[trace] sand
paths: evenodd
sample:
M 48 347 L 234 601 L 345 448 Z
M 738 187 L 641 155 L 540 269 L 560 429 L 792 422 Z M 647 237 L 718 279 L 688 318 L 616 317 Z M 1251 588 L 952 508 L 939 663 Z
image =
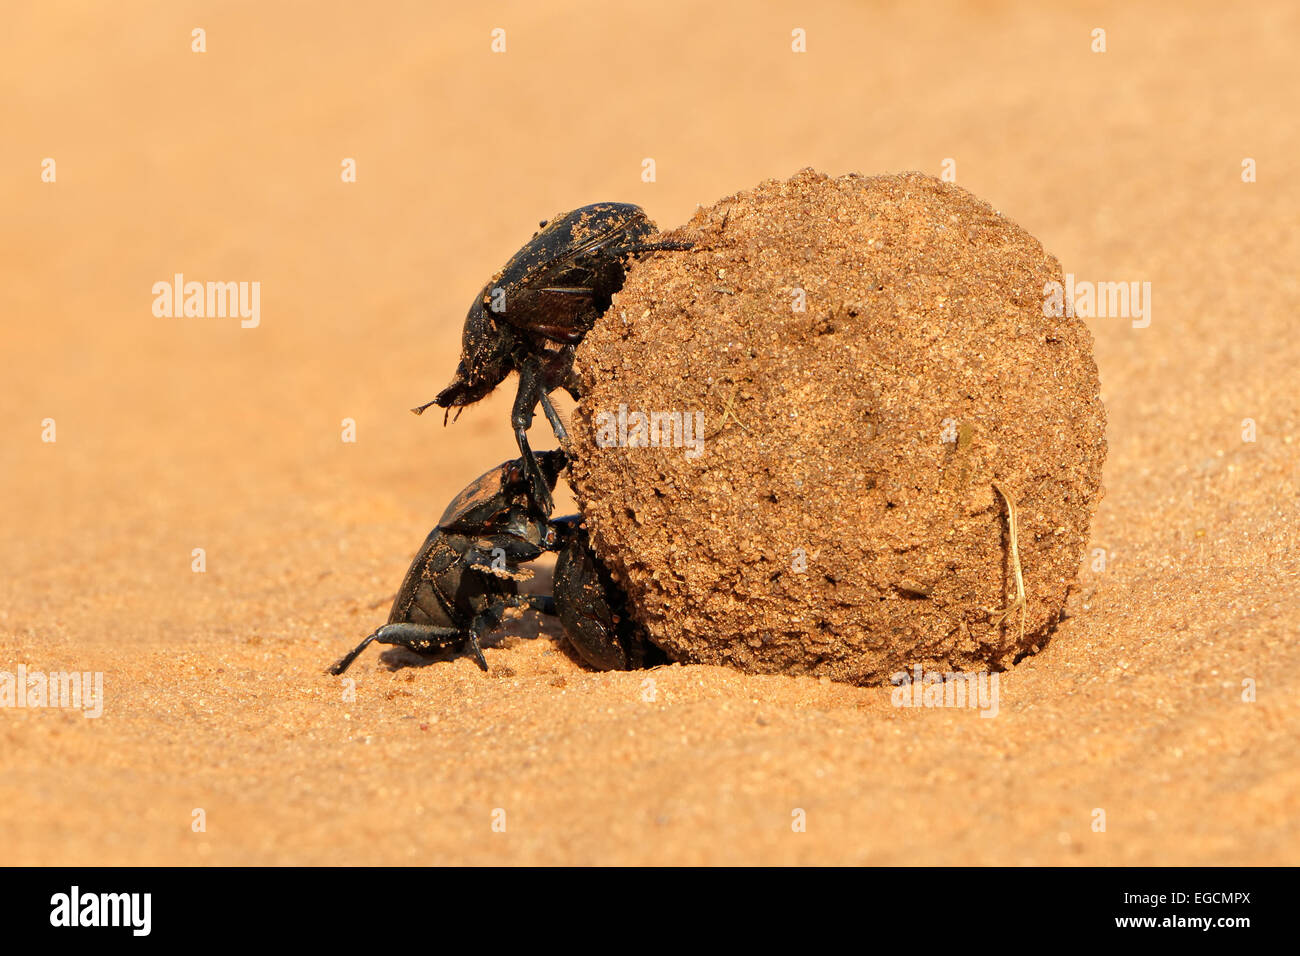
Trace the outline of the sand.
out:
M 898 682 L 915 667 L 944 673 L 1001 670 L 1046 643 L 1075 582 L 1100 490 L 1105 422 L 1090 334 L 1080 317 L 1044 307 L 1044 289 L 1064 288 L 1061 266 L 1032 236 L 961 187 L 923 174 L 830 177 L 809 168 L 786 180 L 773 179 L 709 205 L 667 236 L 694 248 L 655 256 L 633 267 L 623 289 L 576 352 L 583 396 L 573 420 L 570 476 L 597 553 L 618 577 L 652 639 L 678 661 L 732 666 L 749 672 L 811 675 L 865 685 Z
M 56 19 L 42 3 L 9 4 L 0 63 L 4 398 L 0 413 L 0 669 L 102 671 L 103 716 L 52 709 L 0 709 L 0 859 L 9 864 L 538 863 L 1295 863 L 1300 855 L 1300 648 L 1297 637 L 1300 346 L 1295 338 L 1297 211 L 1295 6 L 1105 5 L 1086 13 L 967 3 L 923 10 L 806 5 L 794 13 L 670 2 L 646 9 L 506 7 L 487 20 L 468 8 L 269 9 L 266 5 L 85 4 Z M 893 706 L 889 690 L 680 664 L 647 673 L 591 673 L 566 654 L 551 625 L 526 615 L 488 651 L 489 676 L 467 658 L 412 668 L 390 652 L 358 660 L 354 698 L 323 669 L 382 621 L 412 554 L 449 499 L 479 472 L 513 455 L 508 386 L 449 426 L 407 412 L 450 380 L 470 300 L 543 218 L 600 199 L 638 202 L 661 227 L 688 221 L 696 205 L 810 165 L 830 173 L 939 172 L 950 157 L 959 183 L 1037 236 L 1079 281 L 1151 281 L 1151 323 L 1089 318 L 1109 421 L 1105 487 L 1079 588 L 1052 643 L 1001 677 L 999 711 Z M 180 272 L 195 280 L 261 281 L 261 321 L 154 317 L 152 285 Z M 603 42 L 648 65 L 645 77 L 568 69 Z M 507 27 L 508 52 L 491 54 L 489 29 Z M 190 53 L 190 30 L 207 28 L 207 54 Z M 789 52 L 793 27 L 807 29 L 808 53 Z M 40 182 L 42 158 L 57 159 L 57 183 Z M 1088 49 L 1096 26 L 1107 29 L 1108 53 Z M 357 159 L 357 183 L 340 181 L 343 158 Z M 1244 157 L 1257 161 L 1258 182 L 1241 181 Z M 41 441 L 43 419 L 56 420 L 57 442 Z M 533 442 L 551 447 L 540 417 Z

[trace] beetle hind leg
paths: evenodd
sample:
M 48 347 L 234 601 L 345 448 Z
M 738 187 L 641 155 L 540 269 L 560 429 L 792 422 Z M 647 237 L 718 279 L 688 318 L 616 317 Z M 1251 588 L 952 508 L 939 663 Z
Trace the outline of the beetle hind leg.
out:
M 338 676 L 344 673 L 361 653 L 376 639 L 373 633 L 364 639 L 352 650 L 328 669 L 328 673 L 334 676 Z
M 416 652 L 427 653 L 445 648 L 463 638 L 463 633 L 456 628 L 407 622 L 386 624 L 367 637 L 355 648 L 328 670 L 331 675 L 338 676 L 345 672 L 365 648 L 373 642 L 405 647 Z
M 624 595 L 590 549 L 585 532 L 577 530 L 569 539 L 557 559 L 554 576 L 555 607 L 566 637 L 585 663 L 596 670 L 630 670 L 667 661 L 666 655 L 644 639 L 627 613 Z

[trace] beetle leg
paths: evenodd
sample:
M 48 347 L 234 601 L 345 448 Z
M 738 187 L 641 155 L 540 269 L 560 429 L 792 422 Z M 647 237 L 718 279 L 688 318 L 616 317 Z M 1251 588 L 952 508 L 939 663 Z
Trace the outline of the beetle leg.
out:
M 461 632 L 455 628 L 405 622 L 384 625 L 367 637 L 354 649 L 329 669 L 330 674 L 337 676 L 345 672 L 365 648 L 375 641 L 385 644 L 404 646 L 414 651 L 425 652 L 446 647 L 461 636 Z
M 553 616 L 557 613 L 553 596 L 548 595 L 524 594 L 510 595 L 501 598 L 503 607 L 522 607 L 530 609 L 542 614 Z
M 600 249 L 600 254 L 613 258 L 617 258 L 626 255 L 657 251 L 684 251 L 692 249 L 695 244 L 691 241 L 680 241 L 666 240 L 661 242 L 633 244 L 620 247 Z
M 519 385 L 511 416 L 511 420 L 524 464 L 524 468 L 532 486 L 532 499 L 535 506 L 542 514 L 549 515 L 553 508 L 553 500 L 536 458 L 528 442 L 527 431 L 533 420 L 536 408 L 544 391 L 542 371 L 537 361 L 530 358 L 519 367 Z
M 570 367 L 566 376 L 559 386 L 565 390 L 576 401 L 580 401 L 582 396 L 582 388 L 576 372 Z
M 569 642 L 588 665 L 598 670 L 627 670 L 643 664 L 644 648 L 624 610 L 622 594 L 587 545 L 586 534 L 575 529 L 556 561 L 554 582 L 556 612 Z
M 538 395 L 544 412 L 558 440 L 563 444 L 567 442 L 569 436 L 563 424 L 547 393 L 543 388 Z
M 577 329 L 560 325 L 552 325 L 539 322 L 530 325 L 530 331 L 548 340 L 565 345 L 573 346 L 580 342 L 585 334 L 585 330 Z
M 582 531 L 584 518 L 580 513 L 556 518 L 550 520 L 549 524 L 556 531 L 560 546 L 554 550 L 562 549 L 569 541 L 573 537 Z
M 540 293 L 558 295 L 563 297 L 578 298 L 589 300 L 593 297 L 593 292 L 591 288 L 586 286 L 549 286 L 539 289 Z
M 466 638 L 469 649 L 484 672 L 488 672 L 488 666 L 481 647 L 481 639 L 501 622 L 504 609 L 508 606 L 518 606 L 517 602 L 510 599 L 529 596 L 509 595 L 500 595 L 491 602 L 488 607 L 477 615 L 466 632 Z
M 480 668 L 486 673 L 489 669 L 480 644 L 479 634 L 471 627 L 467 641 L 469 648 Z
M 550 596 L 538 595 L 502 595 L 494 599 L 488 607 L 477 615 L 463 635 L 469 650 L 484 673 L 489 670 L 481 645 L 481 640 L 501 622 L 505 608 L 527 606 L 542 613 L 555 614 L 554 603 Z
M 346 671 L 359 655 L 376 638 L 373 633 L 364 639 L 360 644 L 329 668 L 328 673 L 335 676 L 341 675 Z

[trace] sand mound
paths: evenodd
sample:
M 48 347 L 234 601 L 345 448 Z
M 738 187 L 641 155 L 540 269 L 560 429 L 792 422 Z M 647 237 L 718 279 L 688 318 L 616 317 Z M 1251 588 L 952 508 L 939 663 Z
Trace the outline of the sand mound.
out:
M 1087 542 L 1090 517 L 1099 497 L 1105 424 L 1090 334 L 1077 318 L 1043 316 L 1044 285 L 1061 277 L 1060 266 L 1033 237 L 961 188 L 919 174 L 831 179 L 807 169 L 786 182 L 770 181 L 704 209 L 671 237 L 695 240 L 692 252 L 660 254 L 635 267 L 620 295 L 580 348 L 577 362 L 587 390 L 575 418 L 573 479 L 597 552 L 627 590 L 634 612 L 656 642 L 677 659 L 725 664 L 756 672 L 810 673 L 858 683 L 878 683 L 913 665 L 968 670 L 1005 665 L 1038 646 L 1059 617 Z M 1017 595 L 1007 508 L 1000 487 L 1018 510 L 1018 547 L 1027 599 L 1024 617 L 1000 614 Z

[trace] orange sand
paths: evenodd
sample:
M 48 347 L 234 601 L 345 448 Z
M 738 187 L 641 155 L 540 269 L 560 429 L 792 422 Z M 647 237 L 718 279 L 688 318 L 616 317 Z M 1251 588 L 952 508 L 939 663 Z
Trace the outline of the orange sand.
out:
M 618 10 L 607 4 L 520 4 L 483 14 L 466 5 L 71 4 L 9 3 L 0 47 L 3 377 L 0 411 L 0 669 L 104 671 L 105 715 L 93 720 L 67 710 L 0 709 L 0 863 L 1295 863 L 1300 855 L 1300 648 L 1297 633 L 1300 348 L 1296 324 L 1297 7 L 1279 1 L 1225 13 L 1220 3 L 1048 12 L 1031 5 L 802 5 L 795 11 L 682 1 Z M 1048 648 L 1001 677 L 1000 713 L 894 708 L 887 690 L 678 665 L 648 674 L 585 672 L 530 615 L 488 652 L 488 676 L 467 659 L 406 668 L 401 654 L 368 654 L 354 669 L 356 701 L 322 670 L 380 621 L 414 550 L 453 493 L 513 452 L 507 387 L 450 427 L 406 413 L 451 379 L 464 312 L 483 282 L 549 214 L 599 199 L 637 201 L 665 228 L 687 221 L 695 205 L 795 170 L 938 172 L 953 157 L 960 183 L 1019 222 L 1081 279 L 1152 282 L 1153 322 L 1091 319 L 1109 423 L 1105 489 L 1091 544 L 1107 551 L 1104 573 L 1086 561 L 1071 613 Z M 151 286 L 180 272 L 192 279 L 261 282 L 261 321 L 153 317 Z M 1105 27 L 1109 52 L 1090 53 L 1090 30 Z M 507 28 L 507 53 L 490 53 L 492 27 Z M 357 158 L 358 183 L 340 182 L 342 158 Z M 206 28 L 208 53 L 189 52 L 193 27 Z M 790 52 L 792 28 L 807 29 L 808 53 Z M 1258 183 L 1241 182 L 1242 157 L 1258 161 Z M 40 182 L 42 158 L 57 160 L 57 183 Z M 642 158 L 657 160 L 657 183 L 641 182 Z M 340 441 L 342 419 L 356 419 L 358 442 Z M 206 549 L 207 572 L 191 572 L 192 549 Z M 40 441 L 44 418 L 56 420 L 57 443 Z

